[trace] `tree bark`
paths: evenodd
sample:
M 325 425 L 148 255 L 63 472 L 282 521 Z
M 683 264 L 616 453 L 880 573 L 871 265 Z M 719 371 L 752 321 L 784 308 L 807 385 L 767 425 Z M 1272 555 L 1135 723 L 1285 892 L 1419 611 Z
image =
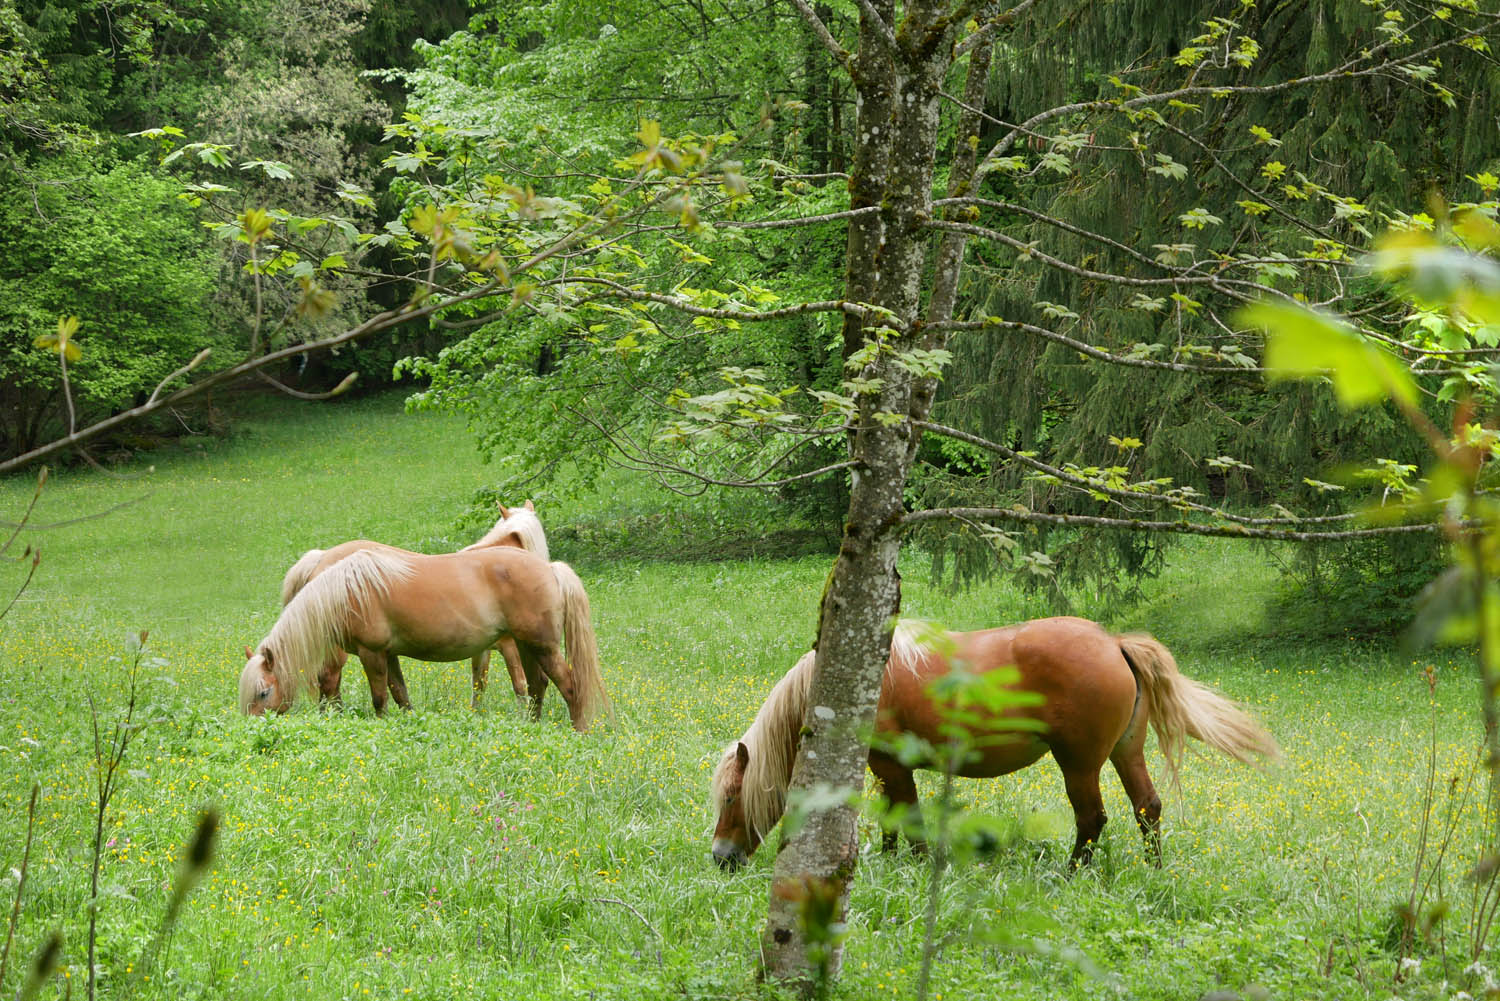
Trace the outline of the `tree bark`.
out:
M 893 317 L 868 330 L 860 319 L 846 316 L 843 334 L 846 360 L 875 340 L 880 346 L 857 373 L 874 388 L 859 395 L 858 424 L 849 437 L 853 468 L 851 498 L 841 546 L 822 599 L 814 677 L 789 793 L 790 813 L 798 816 L 776 859 L 761 952 L 766 975 L 812 992 L 838 975 L 849 894 L 857 864 L 856 809 L 848 801 L 863 788 L 868 749 L 894 617 L 900 606 L 897 560 L 905 483 L 919 432 L 909 422 L 917 383 L 898 363 L 901 352 L 920 345 L 922 290 L 942 82 L 952 60 L 953 28 L 942 0 L 905 3 L 899 27 L 890 0 L 862 5 L 860 44 L 852 66 L 858 113 L 851 206 L 879 205 L 881 212 L 851 221 L 847 244 L 846 299 L 879 305 Z M 800 812 L 796 803 L 819 791 L 849 795 L 817 796 Z

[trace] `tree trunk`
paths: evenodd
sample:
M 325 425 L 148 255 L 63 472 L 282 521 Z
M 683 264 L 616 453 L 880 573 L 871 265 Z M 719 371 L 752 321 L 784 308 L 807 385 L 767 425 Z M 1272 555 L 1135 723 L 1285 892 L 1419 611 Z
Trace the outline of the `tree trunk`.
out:
M 851 222 L 848 238 L 845 298 L 889 310 L 885 318 L 845 317 L 844 350 L 846 360 L 874 341 L 879 347 L 862 364 L 858 376 L 879 387 L 859 395 L 858 425 L 848 436 L 855 467 L 842 544 L 822 600 L 814 678 L 789 794 L 791 826 L 776 860 L 762 950 L 765 974 L 812 992 L 838 974 L 849 893 L 857 863 L 856 808 L 849 803 L 861 790 L 892 623 L 900 602 L 897 562 L 905 481 L 915 449 L 910 419 L 917 383 L 898 363 L 902 352 L 919 345 L 922 290 L 942 80 L 952 59 L 952 26 L 941 0 L 909 2 L 894 37 L 870 16 L 872 10 L 894 27 L 894 4 L 877 0 L 862 12 L 859 50 L 852 65 L 858 112 L 851 201 L 854 207 L 880 205 L 881 213 Z

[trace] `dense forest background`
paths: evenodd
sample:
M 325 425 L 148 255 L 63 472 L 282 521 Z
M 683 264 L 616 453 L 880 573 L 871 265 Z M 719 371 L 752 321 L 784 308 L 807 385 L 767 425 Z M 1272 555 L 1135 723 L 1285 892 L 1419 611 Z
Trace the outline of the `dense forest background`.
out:
M 541 215 L 575 212 L 652 121 L 662 134 L 729 147 L 747 174 L 769 177 L 773 193 L 738 210 L 750 222 L 847 210 L 856 113 L 847 80 L 792 5 L 762 2 L 386 3 L 280 2 L 250 8 L 204 3 L 0 3 L 0 269 L 0 447 L 8 457 L 134 403 L 201 346 L 215 348 L 213 364 L 355 324 L 404 295 L 392 277 L 420 270 L 403 257 L 403 217 L 438 190 L 486 179 L 532 188 Z M 1120 354 L 1192 350 L 1232 358 L 1235 339 L 1189 301 L 1088 279 L 1088 268 L 1128 277 L 1194 253 L 1251 261 L 1256 280 L 1381 319 L 1398 335 L 1408 321 L 1368 279 L 1340 267 L 1392 219 L 1409 219 L 1440 201 L 1493 193 L 1497 71 L 1484 44 L 1446 51 L 1435 81 L 1392 74 L 1280 92 L 1278 81 L 1329 72 L 1352 52 L 1390 39 L 1400 8 L 1351 0 L 1193 5 L 1048 0 L 1003 37 L 983 91 L 980 146 L 1036 109 L 1165 86 L 1183 75 L 1184 54 L 1222 44 L 1238 85 L 1270 91 L 1184 106 L 1158 126 L 1149 153 L 1121 117 L 1084 111 L 1031 132 L 1019 155 L 984 177 L 980 193 L 1000 206 L 994 226 L 1014 243 L 977 246 L 966 267 L 956 315 L 1037 317 Z M 1328 470 L 1376 456 L 1395 465 L 1418 463 L 1422 443 L 1390 410 L 1340 411 L 1327 390 L 1302 384 L 1268 388 L 1258 379 L 1084 365 L 1067 345 L 1002 329 L 959 333 L 934 416 L 1061 467 L 1153 476 L 1246 511 L 1276 503 L 1319 515 L 1347 510 L 1389 484 L 1328 485 Z M 498 469 L 499 490 L 572 464 L 588 478 L 612 449 L 602 427 L 648 426 L 663 408 L 654 386 L 709 393 L 732 365 L 820 392 L 837 391 L 844 371 L 836 318 L 812 313 L 701 337 L 691 317 L 648 342 L 626 310 L 588 315 L 538 302 L 499 319 L 479 308 L 380 334 L 274 373 L 291 390 L 317 392 L 354 370 L 367 391 L 400 382 L 413 388 L 413 405 L 463 412 Z M 806 228 L 718 230 L 710 258 L 677 241 L 618 245 L 619 263 L 674 289 L 732 289 L 789 302 L 832 298 L 843 279 L 844 221 Z M 1005 565 L 1065 603 L 1070 587 L 1120 588 L 1159 568 L 1167 536 L 1032 527 L 1007 535 L 950 525 L 921 535 L 940 577 L 960 584 Z M 1440 563 L 1430 536 L 1309 546 L 1289 568 L 1296 591 L 1365 628 L 1389 627 Z M 1021 500 L 1036 511 L 1083 511 L 1091 500 L 954 440 L 929 438 L 907 488 L 914 506 Z M 836 539 L 847 486 L 837 478 L 784 485 L 769 499 L 722 498 L 749 532 L 794 525 L 793 547 Z M 317 249 L 317 309 L 307 309 L 309 282 L 261 287 L 234 212 L 269 205 Z M 95 451 L 149 447 L 156 437 L 224 427 L 212 396 L 202 413 L 171 412 Z M 54 361 L 31 345 L 70 313 L 83 320 L 69 401 Z M 168 126 L 200 144 L 197 155 L 166 164 L 150 131 Z M 856 5 L 820 4 L 815 11 L 839 35 L 855 30 Z M 798 454 L 799 471 L 833 462 L 842 442 L 830 437 Z M 1080 263 L 1082 270 L 1024 268 L 1021 246 Z M 181 197 L 184 174 L 217 197 Z M 608 414 L 608 421 L 557 419 L 558 414 Z M 946 120 L 943 156 L 961 140 Z

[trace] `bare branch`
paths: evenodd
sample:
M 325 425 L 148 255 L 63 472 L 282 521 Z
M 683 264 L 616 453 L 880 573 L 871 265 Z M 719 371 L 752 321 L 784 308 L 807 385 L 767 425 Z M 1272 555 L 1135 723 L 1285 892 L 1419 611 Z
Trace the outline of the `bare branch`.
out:
M 883 43 L 893 51 L 897 49 L 897 41 L 892 27 L 874 6 L 871 0 L 855 0 L 864 16 L 873 27 Z M 799 0 L 793 0 L 794 4 Z
M 1289 542 L 1334 541 L 1419 533 L 1443 532 L 1445 528 L 1440 524 L 1425 523 L 1332 531 L 1300 531 L 1247 527 L 1228 523 L 1216 525 L 1184 521 L 1156 521 L 1067 514 L 1048 514 L 1020 508 L 943 508 L 912 512 L 903 518 L 903 524 L 907 526 L 942 520 L 997 521 L 1058 527 L 1084 527 L 1236 538 L 1249 538 Z M 1463 528 L 1480 527 L 1473 523 L 1464 523 Z
M 664 936 L 633 906 L 622 900 L 608 897 L 587 898 L 592 902 L 614 904 L 623 907 L 631 912 L 650 930 L 661 940 Z
M 973 33 L 959 42 L 954 51 L 955 57 L 962 55 L 1000 29 L 1010 27 L 1038 0 L 1022 0 L 1016 5 L 988 20 Z
M 435 313 L 461 302 L 487 297 L 505 290 L 498 279 L 446 299 L 433 299 L 419 307 L 405 306 L 380 312 L 362 323 L 339 334 L 324 339 L 297 344 L 258 356 L 204 377 L 200 381 L 166 396 L 119 413 L 17 456 L 0 462 L 0 474 L 28 465 L 57 452 L 74 447 L 158 410 L 198 396 L 210 389 L 288 359 L 342 345 L 373 333 L 416 320 L 424 320 Z
M 31 549 L 31 559 L 27 575 L 4 609 L 0 611 L 0 618 L 4 618 L 15 605 L 27 588 L 33 578 L 40 561 L 40 551 Z
M 255 373 L 258 378 L 284 394 L 300 400 L 309 401 L 324 401 L 343 394 L 353 383 L 357 376 L 358 372 L 351 372 L 336 386 L 331 390 L 320 392 L 307 392 L 295 389 L 274 378 L 263 370 L 259 370 Z
M 1050 329 L 1023 322 L 989 318 L 975 321 L 949 321 L 932 325 L 941 329 L 956 330 L 1010 329 L 1023 331 L 1066 346 L 1089 357 L 1115 364 L 1131 367 L 1180 372 L 1215 373 L 1225 374 L 1264 373 L 1267 369 L 1257 366 L 1244 367 L 1228 365 L 1219 366 L 1197 365 L 1118 355 Z
M 210 356 L 211 348 L 204 348 L 187 363 L 172 372 L 162 379 L 150 395 L 147 402 L 152 403 L 156 401 L 163 388 L 169 383 L 178 377 L 187 374 L 196 368 Z
M 102 510 L 73 518 L 42 524 L 29 524 L 30 507 L 28 507 L 27 517 L 20 522 L 0 521 L 0 527 L 11 528 L 18 534 L 23 529 L 33 532 L 49 531 L 103 518 L 140 503 L 150 496 L 149 492 L 138 497 L 114 504 Z M 0 548 L 0 553 L 9 548 L 9 541 L 4 548 Z M 11 541 L 16 537 L 12 534 Z
M 1323 524 L 1351 521 L 1355 514 L 1283 518 L 1257 518 L 1237 515 L 1206 505 L 1158 493 L 1114 488 L 1067 471 L 978 436 L 954 428 L 928 421 L 912 421 L 914 427 L 973 445 L 1024 465 L 1082 491 L 1101 493 L 1118 500 L 1146 501 L 1154 504 L 1167 505 L 1204 514 L 1239 525 L 1262 526 Z
M 830 52 L 839 63 L 847 68 L 852 56 L 834 37 L 806 0 L 790 0 L 826 49 Z
M 48 469 L 44 466 L 39 472 L 36 485 L 31 498 L 19 522 L 12 523 L 6 522 L 0 522 L 4 526 L 12 529 L 12 533 L 0 547 L 0 555 L 7 553 L 15 542 L 20 533 L 27 525 L 35 509 L 48 476 Z
M 614 296 L 635 301 L 656 302 L 693 316 L 749 322 L 760 322 L 819 312 L 839 312 L 859 317 L 882 313 L 877 307 L 840 300 L 823 300 L 758 312 L 700 307 L 676 297 L 634 289 L 608 279 L 589 276 L 557 278 L 540 284 L 544 286 L 583 284 L 606 287 Z M 4 472 L 4 467 L 0 465 L 0 472 Z

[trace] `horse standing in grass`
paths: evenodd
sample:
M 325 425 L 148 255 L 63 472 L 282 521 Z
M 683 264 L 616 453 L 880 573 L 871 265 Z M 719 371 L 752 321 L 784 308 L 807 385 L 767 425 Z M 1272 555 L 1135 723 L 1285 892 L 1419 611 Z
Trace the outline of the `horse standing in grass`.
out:
M 576 730 L 584 731 L 598 714 L 611 712 L 600 672 L 588 598 L 576 574 L 565 563 L 549 563 L 526 551 L 506 546 L 433 556 L 370 548 L 353 552 L 314 577 L 286 606 L 272 630 L 248 656 L 239 684 L 239 707 L 250 715 L 286 709 L 301 687 L 315 687 L 333 650 L 356 653 L 365 669 L 376 714 L 383 712 L 389 693 L 403 709 L 411 706 L 398 657 L 441 662 L 471 658 L 493 646 L 504 635 L 514 640 L 537 713 L 549 680 L 558 686 Z
M 547 541 L 532 501 L 528 499 L 523 506 L 511 508 L 499 503 L 501 518 L 483 537 L 459 551 L 464 552 L 497 546 L 506 546 L 527 550 L 547 561 L 549 554 Z M 407 550 L 368 540 L 351 540 L 327 550 L 308 550 L 287 572 L 282 583 L 282 602 L 283 608 L 316 576 L 352 552 L 374 550 L 398 554 L 411 554 Z M 335 703 L 339 702 L 342 672 L 347 656 L 341 648 L 331 654 L 319 677 L 319 691 L 322 698 Z M 527 678 L 514 643 L 508 636 L 500 639 L 496 646 L 503 655 L 516 697 L 523 699 L 528 696 Z M 471 667 L 473 690 L 472 707 L 478 709 L 486 686 L 491 654 L 487 649 L 472 658 Z M 539 703 L 535 703 L 532 712 L 539 713 Z
M 898 626 L 884 673 L 875 732 L 887 738 L 910 733 L 936 747 L 948 742 L 943 726 L 949 707 L 935 699 L 929 686 L 957 664 L 978 675 L 1013 665 L 1019 676 L 1012 688 L 1041 696 L 1039 703 L 1010 708 L 989 727 L 982 722 L 967 728 L 973 751 L 954 773 L 975 779 L 1006 774 L 1030 765 L 1050 751 L 1061 769 L 1077 828 L 1070 866 L 1087 864 L 1106 821 L 1099 784 L 1103 763 L 1110 760 L 1122 781 L 1153 860 L 1160 866 L 1160 800 L 1145 765 L 1144 748 L 1148 723 L 1154 728 L 1174 788 L 1184 737 L 1193 737 L 1241 762 L 1280 754 L 1274 739 L 1229 700 L 1181 675 L 1169 650 L 1145 634 L 1111 635 L 1089 620 L 1059 616 L 986 631 L 948 634 L 942 652 L 915 641 L 910 624 Z M 781 818 L 808 704 L 814 654 L 808 653 L 775 685 L 746 734 L 725 749 L 711 782 L 718 815 L 711 852 L 721 868 L 733 870 L 746 861 Z M 940 761 L 904 763 L 883 750 L 871 749 L 868 762 L 890 803 L 918 818 L 913 766 L 942 770 Z M 896 848 L 896 831 L 888 828 L 882 840 L 885 851 Z M 1017 733 L 1016 720 L 1035 721 Z M 914 851 L 923 847 L 920 837 L 911 837 Z

